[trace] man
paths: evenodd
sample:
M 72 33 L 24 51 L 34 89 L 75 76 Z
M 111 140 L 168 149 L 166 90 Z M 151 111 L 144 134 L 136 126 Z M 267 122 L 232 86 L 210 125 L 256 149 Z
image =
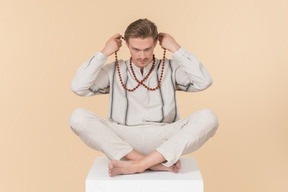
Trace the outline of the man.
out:
M 182 155 L 191 153 L 203 145 L 208 139 L 214 135 L 219 125 L 217 116 L 209 109 L 203 109 L 181 120 L 178 111 L 175 90 L 193 92 L 204 90 L 212 84 L 212 78 L 206 69 L 193 54 L 188 52 L 176 42 L 172 36 L 166 33 L 158 33 L 156 25 L 147 19 L 139 19 L 128 26 L 125 32 L 125 41 L 131 55 L 130 61 L 120 60 L 104 65 L 108 57 L 118 51 L 122 45 L 121 34 L 116 34 L 109 39 L 102 51 L 98 51 L 84 63 L 79 68 L 72 82 L 71 90 L 79 96 L 89 96 L 110 93 L 108 120 L 103 119 L 90 111 L 80 108 L 75 110 L 70 117 L 69 124 L 72 129 L 89 147 L 102 152 L 111 160 L 109 167 L 109 175 L 130 174 L 143 172 L 147 169 L 156 170 L 163 170 L 178 173 L 181 167 L 181 163 L 179 159 Z M 153 53 L 158 41 L 162 48 L 173 53 L 173 59 L 155 59 Z

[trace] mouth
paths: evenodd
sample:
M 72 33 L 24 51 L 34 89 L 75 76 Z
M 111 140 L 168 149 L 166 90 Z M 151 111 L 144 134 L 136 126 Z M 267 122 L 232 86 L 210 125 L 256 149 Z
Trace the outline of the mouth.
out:
M 139 60 L 140 63 L 144 63 L 148 60 L 146 59 L 142 60 Z

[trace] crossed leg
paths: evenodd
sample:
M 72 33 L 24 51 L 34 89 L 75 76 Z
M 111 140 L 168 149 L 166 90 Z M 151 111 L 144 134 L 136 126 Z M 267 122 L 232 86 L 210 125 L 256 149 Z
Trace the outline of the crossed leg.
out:
M 163 127 L 163 132 L 160 127 L 148 129 L 154 132 L 160 130 L 157 134 L 150 134 L 153 135 L 152 143 L 148 140 L 150 151 L 146 151 L 143 155 L 137 152 L 140 149 L 139 144 L 138 130 L 134 133 L 130 132 L 134 127 L 130 128 L 132 129 L 127 131 L 128 125 L 122 130 L 123 126 L 112 124 L 89 111 L 81 108 L 75 110 L 70 117 L 69 122 L 71 128 L 88 146 L 104 153 L 112 160 L 109 165 L 109 175 L 113 176 L 121 174 L 131 174 L 144 171 L 149 168 L 153 170 L 162 170 L 171 171 L 177 173 L 181 167 L 180 156 L 191 153 L 200 147 L 211 137 L 215 134 L 219 124 L 216 115 L 212 111 L 207 109 L 198 111 L 188 117 Z M 153 143 L 156 137 L 158 140 L 168 138 L 168 140 L 161 142 L 160 146 L 157 148 L 158 144 Z M 121 161 L 122 156 L 129 161 Z M 132 139 L 133 147 L 129 144 Z M 172 127 L 172 131 L 167 131 Z M 129 143 L 124 140 L 129 139 Z M 165 135 L 168 132 L 169 134 Z

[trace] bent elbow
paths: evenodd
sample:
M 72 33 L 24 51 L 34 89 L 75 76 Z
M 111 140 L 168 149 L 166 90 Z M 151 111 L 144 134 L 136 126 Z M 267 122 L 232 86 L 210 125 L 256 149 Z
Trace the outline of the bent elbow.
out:
M 213 84 L 213 80 L 211 79 L 209 79 L 205 81 L 201 84 L 201 86 L 200 90 L 204 90 L 211 86 Z
M 73 87 L 73 83 L 70 87 L 71 91 L 76 94 L 80 96 L 82 96 L 81 93 L 81 91 L 74 86 Z
M 73 82 L 70 87 L 71 91 L 77 95 L 80 96 L 88 96 L 90 92 L 89 90 L 87 91 L 86 89 L 84 90 L 79 87 L 78 87 L 74 85 L 73 86 Z
M 206 88 L 210 87 L 213 83 L 213 79 L 210 79 L 207 81 Z

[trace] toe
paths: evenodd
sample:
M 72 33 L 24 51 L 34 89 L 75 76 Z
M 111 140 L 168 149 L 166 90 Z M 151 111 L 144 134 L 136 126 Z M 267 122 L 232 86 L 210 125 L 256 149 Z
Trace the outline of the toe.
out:
M 113 163 L 113 159 L 109 164 L 108 168 L 111 169 L 114 167 Z

